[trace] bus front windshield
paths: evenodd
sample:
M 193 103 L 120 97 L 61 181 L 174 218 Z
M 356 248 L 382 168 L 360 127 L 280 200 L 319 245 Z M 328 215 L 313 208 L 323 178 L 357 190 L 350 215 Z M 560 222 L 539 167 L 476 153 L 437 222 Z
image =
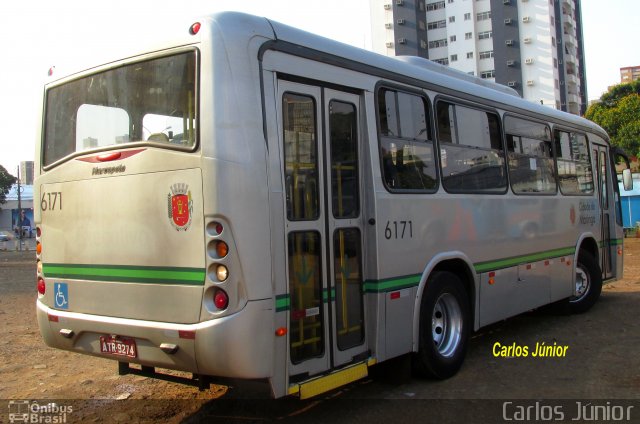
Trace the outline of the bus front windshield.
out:
M 43 164 L 47 166 L 71 154 L 86 150 L 142 141 L 167 146 L 190 149 L 195 146 L 196 134 L 196 51 L 182 53 L 124 65 L 78 79 L 52 88 L 47 91 L 44 133 Z

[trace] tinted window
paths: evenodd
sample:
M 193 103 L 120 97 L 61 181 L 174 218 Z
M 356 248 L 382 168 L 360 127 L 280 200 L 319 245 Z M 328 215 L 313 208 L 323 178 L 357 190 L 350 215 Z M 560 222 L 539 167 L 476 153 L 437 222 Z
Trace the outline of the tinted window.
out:
M 331 159 L 331 177 L 332 211 L 335 218 L 353 218 L 359 216 L 358 163 L 357 149 L 358 145 L 356 106 L 352 104 L 333 100 L 329 104 L 330 149 Z
M 594 186 L 591 165 L 586 137 L 581 134 L 555 130 L 554 135 L 557 159 L 558 178 L 560 183 L 560 188 L 563 194 L 574 195 L 589 194 L 593 193 Z
M 439 102 L 437 107 L 438 135 L 440 140 L 443 183 L 446 190 L 452 192 L 485 192 L 489 193 L 504 192 L 507 185 L 504 156 L 501 140 L 499 118 L 496 114 L 446 102 Z
M 185 147 L 195 147 L 196 133 L 196 52 L 188 52 L 121 66 L 105 71 L 86 76 L 47 90 L 43 161 L 44 165 L 49 165 L 70 154 L 88 149 L 104 147 L 138 141 Z
M 420 96 L 388 89 L 381 89 L 378 98 L 378 114 L 381 137 L 381 154 L 382 172 L 385 184 L 392 191 L 405 191 L 409 190 L 434 191 L 437 187 L 437 177 L 434 153 L 435 149 L 428 118 L 428 106 L 424 99 Z
M 291 311 L 289 315 L 289 343 L 290 355 L 292 363 L 298 363 L 311 358 L 322 356 L 324 351 L 324 311 L 322 299 L 322 249 L 320 233 L 313 231 L 304 231 L 288 233 L 288 281 Z M 307 313 L 307 311 L 314 311 L 314 313 Z
M 512 189 L 516 193 L 522 194 L 533 193 L 541 193 L 552 194 L 556 192 L 556 179 L 552 151 L 550 131 L 549 127 L 543 124 L 508 116 L 504 121 L 508 153 L 508 158 Z
M 283 121 L 285 172 L 285 181 L 287 216 L 288 220 L 313 220 L 319 217 L 319 200 L 316 124 L 316 111 L 315 100 L 309 96 L 290 93 L 284 93 L 283 98 Z

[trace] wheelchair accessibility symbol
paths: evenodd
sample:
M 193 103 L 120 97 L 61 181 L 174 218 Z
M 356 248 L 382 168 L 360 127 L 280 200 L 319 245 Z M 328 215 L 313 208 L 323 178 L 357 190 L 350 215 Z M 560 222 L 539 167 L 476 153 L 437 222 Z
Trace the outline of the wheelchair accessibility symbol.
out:
M 55 307 L 61 309 L 68 309 L 68 287 L 67 283 L 54 283 L 54 295 Z

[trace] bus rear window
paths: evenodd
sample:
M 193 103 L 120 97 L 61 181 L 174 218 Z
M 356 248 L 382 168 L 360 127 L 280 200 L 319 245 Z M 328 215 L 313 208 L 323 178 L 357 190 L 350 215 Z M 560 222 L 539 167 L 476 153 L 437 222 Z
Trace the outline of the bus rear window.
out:
M 49 89 L 47 93 L 43 159 L 43 164 L 47 166 L 71 154 L 85 150 L 141 141 L 189 149 L 195 147 L 196 135 L 196 51 L 191 51 L 174 55 L 126 65 L 84 77 Z

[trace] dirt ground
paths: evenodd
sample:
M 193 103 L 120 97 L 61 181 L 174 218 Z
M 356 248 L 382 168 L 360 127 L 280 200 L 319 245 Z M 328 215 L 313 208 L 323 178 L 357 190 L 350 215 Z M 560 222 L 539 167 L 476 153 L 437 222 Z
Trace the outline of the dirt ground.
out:
M 625 279 L 604 286 L 602 297 L 593 310 L 567 322 L 568 329 L 561 329 L 561 318 L 527 314 L 486 329 L 473 337 L 465 365 L 459 377 L 443 382 L 427 382 L 418 379 L 382 380 L 369 378 L 331 396 L 372 398 L 378 396 L 386 398 L 407 397 L 410 391 L 422 397 L 475 398 L 507 397 L 524 398 L 536 397 L 571 398 L 578 397 L 639 399 L 640 395 L 640 361 L 635 357 L 640 341 L 640 332 L 636 317 L 640 306 L 640 238 L 624 239 Z M 67 422 L 193 422 L 209 416 L 205 412 L 218 398 L 234 399 L 234 388 L 213 385 L 210 390 L 200 392 L 197 388 L 133 375 L 118 376 L 116 362 L 45 347 L 39 334 L 35 314 L 36 289 L 34 252 L 0 251 L 0 320 L 4 323 L 0 343 L 0 400 L 38 400 L 41 405 L 56 399 L 57 405 L 74 404 L 73 413 L 67 417 Z M 584 366 L 584 375 L 562 374 L 568 362 L 501 362 L 490 356 L 491 346 L 495 340 L 544 340 L 558 336 L 574 339 L 565 341 L 574 349 L 597 355 L 598 366 Z M 313 408 L 322 409 L 321 403 L 290 400 L 271 404 L 283 410 L 275 412 L 261 411 L 269 418 L 296 417 Z M 544 393 L 519 391 L 533 376 L 546 376 L 554 382 Z M 503 378 L 500 372 L 510 376 L 508 381 L 494 387 L 490 381 Z M 244 416 L 242 412 L 232 411 L 223 421 Z M 611 346 L 610 332 L 619 332 L 623 337 L 615 337 L 615 346 Z M 9 422 L 5 409 L 0 411 L 0 422 Z M 253 414 L 247 421 L 262 420 Z M 477 387 L 473 391 L 468 388 L 470 381 Z M 581 326 L 581 320 L 595 323 Z

